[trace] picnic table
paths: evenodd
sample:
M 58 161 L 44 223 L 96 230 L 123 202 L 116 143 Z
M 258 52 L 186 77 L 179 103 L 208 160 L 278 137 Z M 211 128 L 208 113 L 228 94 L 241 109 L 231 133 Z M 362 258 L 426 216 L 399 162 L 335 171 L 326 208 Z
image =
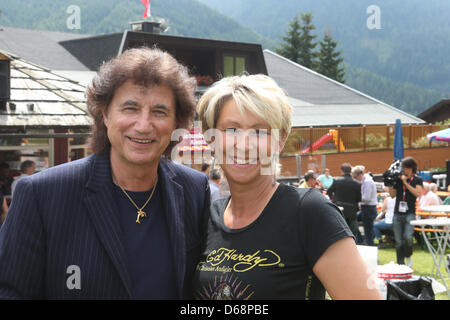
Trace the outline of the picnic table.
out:
M 414 220 L 410 222 L 412 226 L 420 227 L 421 232 L 428 249 L 432 257 L 434 265 L 431 271 L 433 277 L 441 279 L 450 299 L 450 292 L 446 282 L 446 280 L 450 274 L 449 268 L 446 262 L 445 252 L 448 246 L 450 249 L 450 218 L 446 217 L 442 218 L 437 218 Z M 441 268 L 442 263 L 447 273 L 447 278 L 442 273 Z M 436 240 L 437 248 L 435 248 L 431 242 L 432 240 Z

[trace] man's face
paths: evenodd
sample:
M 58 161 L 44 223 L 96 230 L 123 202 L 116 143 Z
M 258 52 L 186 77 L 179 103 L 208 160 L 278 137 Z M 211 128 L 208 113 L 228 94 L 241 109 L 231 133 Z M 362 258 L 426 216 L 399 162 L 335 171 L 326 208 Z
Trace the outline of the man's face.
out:
M 111 144 L 111 160 L 119 166 L 145 166 L 158 164 L 160 157 L 165 151 L 171 140 L 171 135 L 176 126 L 175 114 L 176 110 L 174 93 L 167 85 L 156 85 L 147 88 L 135 84 L 129 80 L 117 89 L 104 117 L 104 123 L 107 128 L 108 137 Z

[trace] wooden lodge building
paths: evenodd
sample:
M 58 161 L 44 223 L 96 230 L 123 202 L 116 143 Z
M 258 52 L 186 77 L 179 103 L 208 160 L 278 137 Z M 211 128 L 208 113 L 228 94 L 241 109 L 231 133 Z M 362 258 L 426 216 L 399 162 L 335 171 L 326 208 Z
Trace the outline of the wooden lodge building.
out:
M 14 168 L 27 157 L 40 157 L 45 159 L 45 165 L 50 166 L 82 157 L 89 153 L 86 143 L 90 122 L 82 93 L 101 64 L 129 48 L 144 46 L 156 46 L 169 52 L 188 67 L 197 80 L 199 95 L 211 84 L 224 76 L 239 74 L 245 71 L 251 74 L 262 73 L 273 77 L 288 95 L 294 109 L 292 133 L 281 156 L 281 176 L 289 177 L 298 176 L 313 165 L 314 170 L 321 171 L 325 166 L 331 169 L 333 175 L 339 175 L 340 163 L 364 164 L 373 173 L 383 172 L 392 161 L 393 130 L 396 119 L 401 119 L 404 128 L 405 146 L 405 155 L 411 155 L 427 166 L 443 166 L 448 158 L 448 146 L 426 145 L 426 149 L 417 147 L 416 141 L 434 129 L 420 119 L 290 61 L 268 50 L 263 50 L 259 44 L 180 37 L 161 34 L 158 23 L 147 21 L 132 22 L 132 30 L 112 34 L 95 36 L 5 27 L 0 31 L 0 47 L 3 63 L 0 72 L 1 86 L 0 93 L 5 93 L 0 99 L 2 106 L 0 110 L 0 161 L 7 161 Z M 331 131 L 335 130 L 335 141 L 330 139 L 315 151 L 313 143 Z M 41 76 L 17 76 L 23 65 Z M 22 149 L 30 150 L 25 157 L 19 153 Z M 34 104 L 34 112 L 27 109 L 29 104 Z M 6 65 L 10 66 L 11 74 L 5 71 Z M 433 155 L 428 151 L 433 146 Z M 10 108 L 14 103 L 17 109 Z

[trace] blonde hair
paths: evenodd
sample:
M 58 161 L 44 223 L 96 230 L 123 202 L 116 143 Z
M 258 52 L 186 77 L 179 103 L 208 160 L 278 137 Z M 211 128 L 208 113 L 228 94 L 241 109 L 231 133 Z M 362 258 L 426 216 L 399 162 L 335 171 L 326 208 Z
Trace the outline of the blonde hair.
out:
M 273 79 L 265 75 L 259 74 L 255 75 L 246 75 L 226 77 L 217 82 L 204 93 L 198 102 L 197 109 L 202 124 L 203 132 L 211 128 L 215 128 L 222 108 L 225 103 L 231 99 L 235 102 L 240 113 L 243 115 L 245 110 L 266 121 L 272 129 L 280 129 L 280 135 L 286 139 L 291 130 L 291 125 L 292 107 L 289 103 L 286 95 Z

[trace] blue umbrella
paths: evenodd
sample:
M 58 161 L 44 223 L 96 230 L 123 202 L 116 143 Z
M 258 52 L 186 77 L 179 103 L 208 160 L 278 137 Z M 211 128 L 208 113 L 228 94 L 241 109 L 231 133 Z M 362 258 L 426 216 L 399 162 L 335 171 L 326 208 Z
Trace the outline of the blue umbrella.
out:
M 394 160 L 402 160 L 404 157 L 404 149 L 403 140 L 402 127 L 400 119 L 396 119 L 394 140 L 393 151 Z

